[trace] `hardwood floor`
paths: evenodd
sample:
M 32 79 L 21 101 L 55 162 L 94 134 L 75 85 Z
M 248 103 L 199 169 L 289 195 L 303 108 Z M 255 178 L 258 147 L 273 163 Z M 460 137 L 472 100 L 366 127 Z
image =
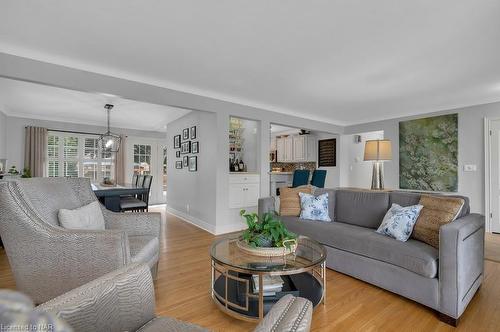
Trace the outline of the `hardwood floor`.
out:
M 251 331 L 256 325 L 231 318 L 218 310 L 209 295 L 210 283 L 210 269 L 209 248 L 214 236 L 173 216 L 163 214 L 164 229 L 161 245 L 161 252 L 158 278 L 156 282 L 156 295 L 157 313 L 196 323 L 215 331 Z M 435 312 L 414 302 L 348 276 L 329 270 L 327 276 L 327 304 L 318 306 L 313 313 L 312 331 L 452 331 L 456 329 L 439 321 Z M 498 331 L 500 327 L 500 263 L 486 261 L 485 281 L 461 319 L 457 331 Z M 0 250 L 0 288 L 15 288 L 5 252 Z M 162 209 L 155 208 L 151 210 L 162 211 Z
M 500 263 L 500 234 L 497 234 L 487 233 L 485 239 L 485 259 Z

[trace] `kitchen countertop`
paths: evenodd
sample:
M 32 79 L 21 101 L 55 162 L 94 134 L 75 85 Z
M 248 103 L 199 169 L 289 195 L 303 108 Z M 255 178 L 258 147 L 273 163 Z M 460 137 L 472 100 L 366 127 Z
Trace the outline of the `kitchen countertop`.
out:
M 272 172 L 267 172 L 271 175 L 291 175 L 294 173 L 292 172 L 282 172 L 270 171 Z
M 230 172 L 230 174 L 235 174 L 250 175 L 260 175 L 260 173 L 254 172 Z

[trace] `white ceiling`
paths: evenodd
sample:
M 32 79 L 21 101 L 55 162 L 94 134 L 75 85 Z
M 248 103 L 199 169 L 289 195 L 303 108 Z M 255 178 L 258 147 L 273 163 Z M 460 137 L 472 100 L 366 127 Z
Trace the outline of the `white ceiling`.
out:
M 321 0 L 316 1 L 290 0 L 283 1 L 253 0 L 184 1 L 124 0 L 49 1 L 3 0 L 0 5 L 0 51 L 68 66 L 135 80 L 272 110 L 340 124 L 351 124 L 500 100 L 500 0 L 430 0 L 408 1 L 386 0 Z
M 15 80 L 0 78 L 0 109 L 12 116 L 94 125 L 106 126 L 106 113 L 103 106 L 108 102 L 114 105 L 110 118 L 112 127 L 154 131 L 165 131 L 165 125 L 170 122 L 188 113 L 188 110 L 139 102 L 108 95 L 93 93 L 87 93 Z

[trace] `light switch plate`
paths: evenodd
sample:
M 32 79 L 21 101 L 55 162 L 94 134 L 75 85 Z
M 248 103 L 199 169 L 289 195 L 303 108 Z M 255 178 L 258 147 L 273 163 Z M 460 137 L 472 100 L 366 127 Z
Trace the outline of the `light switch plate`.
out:
M 463 166 L 463 170 L 466 172 L 476 172 L 477 170 L 477 166 L 474 164 L 467 164 Z

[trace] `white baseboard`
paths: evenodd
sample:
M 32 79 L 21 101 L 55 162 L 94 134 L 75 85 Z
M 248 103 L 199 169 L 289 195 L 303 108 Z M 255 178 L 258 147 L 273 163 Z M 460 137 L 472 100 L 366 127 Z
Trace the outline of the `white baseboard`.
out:
M 216 231 L 216 235 L 218 235 L 235 232 L 247 229 L 247 226 L 243 223 L 237 223 L 233 224 L 229 224 L 220 226 L 222 227 L 217 227 Z
M 216 230 L 215 226 L 195 217 L 181 211 L 172 208 L 167 205 L 166 210 L 169 213 L 181 219 L 210 233 L 216 235 Z

